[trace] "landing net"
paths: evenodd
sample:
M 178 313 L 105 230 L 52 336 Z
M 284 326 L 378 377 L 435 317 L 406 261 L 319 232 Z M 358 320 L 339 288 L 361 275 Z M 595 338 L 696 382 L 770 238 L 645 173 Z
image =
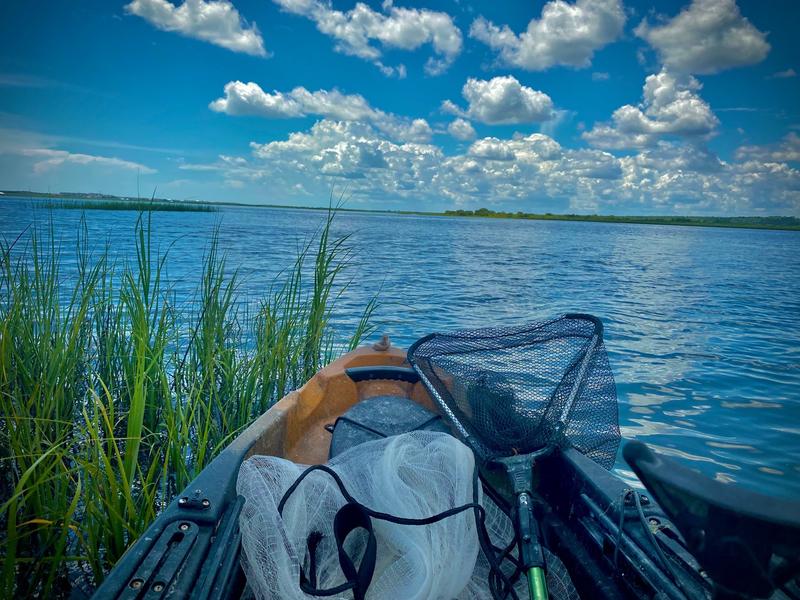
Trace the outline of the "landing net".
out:
M 555 319 L 514 327 L 490 328 L 433 334 L 418 341 L 409 349 L 408 358 L 420 375 L 442 410 L 465 440 L 483 460 L 533 452 L 546 447 L 574 447 L 608 470 L 613 466 L 620 438 L 615 385 L 602 337 L 602 323 L 590 315 L 568 314 Z

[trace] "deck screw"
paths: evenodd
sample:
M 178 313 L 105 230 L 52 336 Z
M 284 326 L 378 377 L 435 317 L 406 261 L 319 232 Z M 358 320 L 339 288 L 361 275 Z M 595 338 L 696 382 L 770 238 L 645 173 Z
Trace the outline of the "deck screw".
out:
M 164 588 L 164 584 L 160 582 L 153 584 L 153 591 L 157 592 L 161 592 Z
M 130 587 L 134 589 L 139 589 L 142 585 L 144 580 L 137 578 L 130 581 Z
M 179 529 L 182 531 L 187 531 L 190 527 L 191 526 L 187 523 L 182 523 L 179 525 Z

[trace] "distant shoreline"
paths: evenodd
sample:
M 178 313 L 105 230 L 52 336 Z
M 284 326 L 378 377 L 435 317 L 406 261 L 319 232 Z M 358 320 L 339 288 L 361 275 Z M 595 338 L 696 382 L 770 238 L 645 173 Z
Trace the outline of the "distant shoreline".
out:
M 495 211 L 484 208 L 473 210 L 450 210 L 442 212 L 353 208 L 340 207 L 339 211 L 376 214 L 432 216 L 468 218 L 483 218 L 551 221 L 565 221 L 684 226 L 703 227 L 800 231 L 800 218 L 784 216 L 750 217 L 680 216 L 642 216 L 594 215 L 509 212 Z M 57 193 L 49 193 L 14 190 L 2 190 L 0 194 L 0 199 L 23 197 L 27 198 L 70 201 L 96 201 L 108 204 L 115 202 L 131 202 L 181 205 L 187 207 L 234 206 L 253 208 L 268 208 L 327 211 L 328 207 L 315 207 L 273 204 L 252 204 L 236 202 L 190 201 L 159 198 L 148 199 L 100 194 L 73 193 L 69 192 Z

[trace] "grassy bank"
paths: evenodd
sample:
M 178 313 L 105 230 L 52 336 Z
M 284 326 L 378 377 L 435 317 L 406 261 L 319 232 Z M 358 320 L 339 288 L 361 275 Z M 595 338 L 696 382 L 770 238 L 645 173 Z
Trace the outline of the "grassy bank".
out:
M 706 227 L 781 230 L 800 231 L 800 218 L 788 216 L 753 216 L 731 217 L 705 216 L 644 216 L 563 214 L 496 211 L 485 208 L 474 210 L 450 210 L 442 212 L 432 212 L 409 210 L 397 210 L 340 208 L 345 212 L 376 214 L 490 218 L 536 220 L 593 222 Z M 326 207 L 316 207 L 273 204 L 256 204 L 237 202 L 208 202 L 199 205 L 209 207 L 232 206 L 252 208 L 268 208 L 317 211 L 327 211 Z M 47 193 L 15 191 L 4 191 L 1 197 L 70 198 L 67 193 L 51 194 Z M 102 196 L 95 194 L 75 194 L 73 198 L 100 198 L 109 200 L 109 204 L 128 201 L 114 196 Z M 170 205 L 184 205 L 193 206 L 193 203 L 154 198 L 155 202 Z M 68 208 L 59 202 L 58 208 Z
M 444 211 L 443 216 L 462 217 L 475 217 L 532 220 L 549 220 L 618 223 L 713 227 L 762 229 L 791 230 L 800 230 L 800 218 L 783 216 L 753 217 L 677 216 L 628 216 L 604 215 L 550 214 L 552 213 L 541 214 L 518 212 L 499 212 L 484 208 L 474 210 L 462 210 Z
M 219 209 L 213 205 L 184 202 L 173 202 L 138 200 L 134 201 L 120 200 L 63 200 L 42 202 L 42 207 L 49 209 L 107 210 L 119 210 L 143 212 L 160 211 L 183 212 L 215 212 Z
M 135 228 L 136 257 L 127 262 L 114 262 L 108 249 L 93 253 L 83 227 L 76 250 L 78 275 L 67 280 L 65 268 L 74 250 L 56 247 L 54 230 L 33 232 L 30 239 L 0 246 L 0 593 L 0 597 L 65 597 L 81 579 L 96 584 L 167 503 L 237 434 L 284 393 L 300 384 L 338 352 L 355 346 L 373 329 L 369 321 L 377 304 L 369 302 L 355 331 L 334 333 L 330 320 L 334 300 L 347 284 L 342 278 L 351 254 L 347 238 L 331 238 L 332 213 L 328 214 L 316 236 L 298 252 L 297 260 L 252 311 L 237 303 L 239 280 L 226 269 L 225 256 L 214 238 L 197 269 L 196 296 L 189 305 L 178 302 L 165 278 L 169 255 L 154 249 L 149 216 L 141 216 Z M 348 343 L 334 346 L 334 337 Z

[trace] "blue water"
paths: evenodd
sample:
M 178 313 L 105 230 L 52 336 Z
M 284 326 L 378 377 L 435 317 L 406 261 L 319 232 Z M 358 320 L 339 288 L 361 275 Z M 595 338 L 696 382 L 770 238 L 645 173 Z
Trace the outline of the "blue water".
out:
M 380 292 L 379 331 L 388 333 L 395 344 L 403 346 L 434 330 L 518 323 L 571 311 L 590 312 L 604 319 L 606 342 L 618 387 L 622 436 L 639 439 L 720 481 L 783 496 L 800 496 L 800 232 L 767 231 L 617 224 L 470 219 L 344 213 L 337 218 L 336 233 L 352 233 L 355 249 L 350 274 L 356 277 L 338 305 L 334 321 L 343 328 L 356 323 L 367 299 Z M 216 224 L 231 267 L 239 269 L 245 300 L 255 302 L 267 290 L 277 274 L 291 265 L 295 252 L 320 224 L 323 214 L 312 211 L 227 207 L 216 213 L 153 213 L 157 244 L 169 250 L 168 275 L 179 296 L 189 302 L 205 249 Z M 72 247 L 80 211 L 34 209 L 31 201 L 0 199 L 0 235 L 12 240 L 34 220 L 46 225 L 51 216 L 66 253 Z M 91 239 L 100 245 L 109 239 L 113 251 L 123 257 L 130 254 L 135 213 L 116 211 L 87 211 Z M 616 470 L 625 477 L 631 477 L 620 457 Z

